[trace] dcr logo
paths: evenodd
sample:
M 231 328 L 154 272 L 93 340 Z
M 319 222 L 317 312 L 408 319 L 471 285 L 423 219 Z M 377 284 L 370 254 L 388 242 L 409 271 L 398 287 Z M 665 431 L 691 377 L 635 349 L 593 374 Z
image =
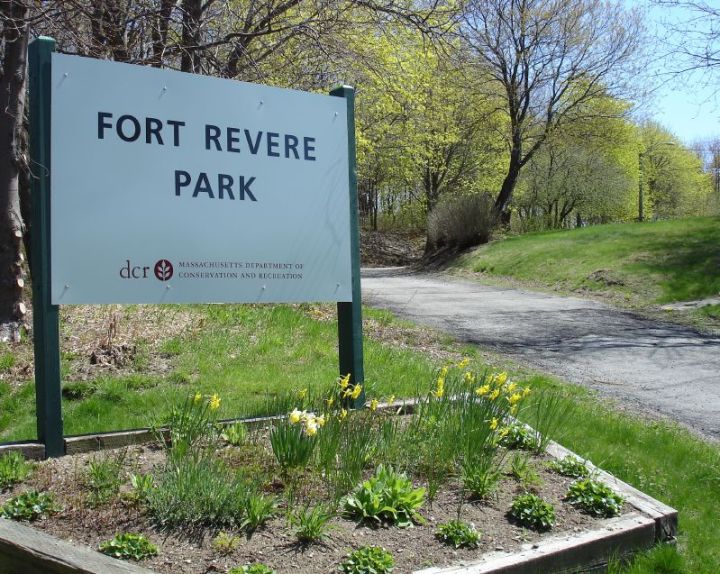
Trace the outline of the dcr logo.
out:
M 151 268 L 147 266 L 132 265 L 130 260 L 126 260 L 125 265 L 121 267 L 119 274 L 124 279 L 147 279 Z M 154 276 L 159 280 L 164 282 L 170 280 L 174 273 L 174 269 L 172 263 L 166 259 L 159 259 L 153 267 Z

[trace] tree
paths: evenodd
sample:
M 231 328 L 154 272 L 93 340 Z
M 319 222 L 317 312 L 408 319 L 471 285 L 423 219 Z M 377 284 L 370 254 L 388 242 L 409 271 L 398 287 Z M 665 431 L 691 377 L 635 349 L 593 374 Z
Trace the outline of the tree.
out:
M 583 104 L 606 95 L 620 96 L 627 91 L 629 72 L 641 41 L 642 27 L 637 13 L 625 9 L 621 4 L 596 0 L 470 0 L 461 25 L 461 34 L 493 82 L 501 88 L 508 122 L 507 138 L 509 153 L 507 171 L 495 201 L 496 212 L 509 222 L 508 207 L 521 171 L 550 135 L 564 125 L 583 118 Z

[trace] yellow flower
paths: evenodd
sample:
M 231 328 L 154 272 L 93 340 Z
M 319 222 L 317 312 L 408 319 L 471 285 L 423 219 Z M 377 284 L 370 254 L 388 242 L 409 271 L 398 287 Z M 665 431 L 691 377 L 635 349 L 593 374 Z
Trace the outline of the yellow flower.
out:
M 334 397 L 328 397 L 330 398 L 326 399 L 326 403 L 329 409 L 330 408 L 334 405 L 335 400 Z
M 514 416 L 515 415 L 516 415 L 518 410 L 518 406 L 516 403 L 514 406 L 513 404 L 510 410 L 510 414 Z
M 324 415 L 319 415 L 315 420 L 316 422 L 319 427 L 323 427 L 326 423 L 326 420 Z
M 216 393 L 211 396 L 209 403 L 209 406 L 210 410 L 214 411 L 218 409 L 220 405 L 221 400 L 217 394 L 218 393 Z
M 507 386 L 506 391 L 507 393 L 511 393 L 517 388 L 517 384 L 514 382 L 512 382 Z
M 303 417 L 303 412 L 300 411 L 296 409 L 294 409 L 294 410 L 290 412 L 288 417 L 291 424 L 295 424 L 299 422 Z
M 470 359 L 466 357 L 465 356 L 457 365 L 457 367 L 462 370 L 463 369 L 464 369 L 469 365 Z
M 395 400 L 395 395 L 391 395 L 387 400 L 388 404 L 392 404 Z
M 309 436 L 314 436 L 317 434 L 318 426 L 314 419 L 313 420 L 309 420 L 307 421 L 304 429 L 306 434 Z
M 476 389 L 475 393 L 479 396 L 481 396 L 485 395 L 490 392 L 490 386 L 486 384 Z
M 501 372 L 503 373 L 496 374 L 494 378 L 495 378 L 495 382 L 500 386 L 503 386 L 507 380 L 508 376 L 506 372 Z
M 495 389 L 489 396 L 488 398 L 493 401 L 498 398 L 499 394 L 500 396 L 500 391 L 499 389 Z
M 500 428 L 499 435 L 502 439 L 503 438 L 509 433 L 510 429 L 509 427 L 503 427 L 501 430 Z
M 507 399 L 510 404 L 511 405 L 515 405 L 520 401 L 522 397 L 521 393 L 515 393 L 508 397 L 507 398 Z
M 491 430 L 496 430 L 498 427 L 499 422 L 497 418 L 493 417 L 493 418 L 490 422 L 489 426 Z
M 356 384 L 353 388 L 352 392 L 350 393 L 350 397 L 355 400 L 359 397 L 362 392 L 362 385 Z
M 369 407 L 372 412 L 376 411 L 379 403 L 380 402 L 376 399 L 372 399 L 369 404 Z
M 339 383 L 341 389 L 345 389 L 348 387 L 351 375 L 349 372 L 348 374 L 343 377 L 340 378 Z
M 339 420 L 341 421 L 345 419 L 348 415 L 348 411 L 346 409 L 342 408 L 338 417 Z
M 438 398 L 442 398 L 444 395 L 444 380 L 440 379 L 438 379 L 436 389 L 430 393 L 435 397 Z
M 199 391 L 197 392 L 196 392 L 193 398 L 193 403 L 195 404 L 199 404 L 202 400 L 202 395 Z
M 297 397 L 299 400 L 303 400 L 307 397 L 308 391 L 308 390 L 309 389 L 305 388 L 300 390 L 297 392 Z
M 464 382 L 471 385 L 475 383 L 476 379 L 475 374 L 469 371 L 466 371 L 463 376 L 464 378 Z
M 529 395 L 531 391 L 532 390 L 528 387 L 525 387 L 523 391 L 523 397 L 525 397 Z

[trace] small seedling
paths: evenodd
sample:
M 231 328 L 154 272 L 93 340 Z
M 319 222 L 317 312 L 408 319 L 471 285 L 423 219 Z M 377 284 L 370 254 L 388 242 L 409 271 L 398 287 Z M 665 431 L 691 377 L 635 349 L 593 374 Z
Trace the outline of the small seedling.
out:
M 513 501 L 511 506 L 510 515 L 522 525 L 535 530 L 548 530 L 555 524 L 555 515 L 553 506 L 536 495 L 532 494 L 525 494 L 516 497 Z
M 505 447 L 510 449 L 533 450 L 537 450 L 540 442 L 538 435 L 525 425 L 518 423 L 513 423 L 503 430 L 500 444 Z
M 601 517 L 609 517 L 616 516 L 620 513 L 624 500 L 621 496 L 617 494 L 608 486 L 598 481 L 587 478 L 574 481 L 569 488 L 567 493 L 566 500 L 571 504 L 590 514 Z
M 480 538 L 480 533 L 475 529 L 474 525 L 458 520 L 449 520 L 451 521 L 439 525 L 436 534 L 437 538 L 446 544 L 452 544 L 456 549 L 461 547 L 474 548 L 478 546 Z
M 20 482 L 27 478 L 34 468 L 33 464 L 26 461 L 23 455 L 19 452 L 12 451 L 0 456 L 0 491 L 4 490 L 15 484 Z
M 330 521 L 335 515 L 334 511 L 331 507 L 324 505 L 318 505 L 314 507 L 305 507 L 296 511 L 289 516 L 289 524 L 294 527 L 295 536 L 301 544 L 307 544 L 321 541 L 327 537 L 331 528 Z
M 511 461 L 510 470 L 511 475 L 514 477 L 527 489 L 540 485 L 542 481 L 536 470 L 530 462 L 528 456 L 516 452 Z
M 394 567 L 394 560 L 391 554 L 383 548 L 374 546 L 366 546 L 352 552 L 340 565 L 340 570 L 345 574 L 388 574 L 392 572 Z
M 241 541 L 240 537 L 228 533 L 224 531 L 220 531 L 211 543 L 214 550 L 223 555 L 229 555 L 237 548 Z
M 47 492 L 39 492 L 35 490 L 31 490 L 11 498 L 0 508 L 0 517 L 16 520 L 26 520 L 31 521 L 54 512 L 58 510 L 52 494 Z
M 223 440 L 234 446 L 239 446 L 244 443 L 247 436 L 247 431 L 245 425 L 242 423 L 238 422 L 231 425 L 225 426 L 220 435 Z
M 130 475 L 130 479 L 134 499 L 141 502 L 145 502 L 154 487 L 154 477 L 149 474 L 133 474 Z
M 553 461 L 548 465 L 550 469 L 564 476 L 575 478 L 582 478 L 590 476 L 590 470 L 585 462 L 571 455 L 569 455 L 560 460 Z
M 88 497 L 88 502 L 90 506 L 95 507 L 104 504 L 118 494 L 123 481 L 121 477 L 122 468 L 125 456 L 124 450 L 119 456 L 113 458 L 109 457 L 99 457 L 95 458 L 89 462 L 88 470 L 85 483 L 89 490 Z
M 275 574 L 275 571 L 270 568 L 264 564 L 260 563 L 255 563 L 251 565 L 246 565 L 239 567 L 235 567 L 228 571 L 228 574 Z
M 138 561 L 158 554 L 157 546 L 150 542 L 148 538 L 141 534 L 123 533 L 117 535 L 111 540 L 101 543 L 99 547 L 100 552 L 119 559 L 132 559 Z

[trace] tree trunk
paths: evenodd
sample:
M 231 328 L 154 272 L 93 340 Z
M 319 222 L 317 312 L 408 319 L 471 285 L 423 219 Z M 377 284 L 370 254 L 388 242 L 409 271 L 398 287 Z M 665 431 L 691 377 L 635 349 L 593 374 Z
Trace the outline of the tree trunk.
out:
M 25 306 L 23 302 L 23 279 L 22 245 L 24 229 L 20 208 L 19 183 L 19 167 L 22 161 L 20 134 L 22 130 L 25 104 L 26 64 L 28 37 L 28 9 L 22 0 L 8 0 L 0 3 L 4 24 L 3 34 L 4 56 L 0 81 L 0 340 L 18 340 L 25 313 Z
M 514 130 L 512 141 L 512 147 L 510 155 L 510 160 L 507 173 L 503 181 L 500 192 L 495 201 L 494 208 L 496 219 L 506 226 L 510 224 L 510 212 L 508 208 L 519 176 L 522 165 L 522 144 L 521 137 L 518 131 Z
M 183 14 L 182 19 L 182 44 L 181 71 L 195 73 L 200 73 L 200 52 L 199 48 L 201 37 L 200 29 L 202 16 L 202 0 L 183 0 L 182 5 Z

